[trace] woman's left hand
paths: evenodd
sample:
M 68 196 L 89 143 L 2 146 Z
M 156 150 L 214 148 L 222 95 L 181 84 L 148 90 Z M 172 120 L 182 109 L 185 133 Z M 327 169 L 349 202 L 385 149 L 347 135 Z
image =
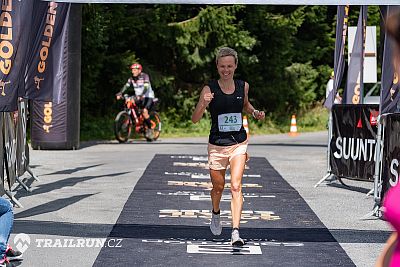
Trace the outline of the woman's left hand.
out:
M 253 115 L 254 118 L 258 120 L 263 120 L 265 117 L 265 113 L 266 112 L 262 111 L 255 110 L 252 115 Z

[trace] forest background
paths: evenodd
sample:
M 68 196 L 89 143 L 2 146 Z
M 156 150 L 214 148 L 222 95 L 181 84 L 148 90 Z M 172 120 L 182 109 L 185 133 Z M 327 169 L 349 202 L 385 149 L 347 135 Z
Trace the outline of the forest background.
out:
M 215 53 L 220 46 L 230 46 L 239 52 L 239 62 L 235 77 L 250 82 L 249 99 L 256 108 L 266 111 L 267 117 L 264 122 L 257 122 L 249 118 L 250 132 L 258 134 L 285 132 L 289 131 L 291 114 L 296 114 L 299 131 L 325 130 L 329 112 L 321 106 L 325 97 L 326 85 L 333 68 L 337 6 L 276 6 L 244 5 L 162 5 L 84 4 L 83 8 L 82 29 L 82 73 L 81 96 L 81 140 L 96 139 L 113 139 L 113 121 L 115 116 L 123 107 L 123 102 L 115 100 L 115 95 L 131 75 L 129 67 L 133 62 L 140 62 L 143 66 L 143 71 L 150 75 L 151 83 L 157 97 L 161 100 L 158 109 L 163 121 L 163 129 L 162 136 L 196 136 L 207 135 L 209 128 L 209 115 L 205 114 L 204 119 L 196 125 L 191 122 L 191 114 L 198 100 L 199 94 L 205 82 L 217 77 L 215 65 Z M 369 6 L 368 11 L 368 25 L 377 25 L 377 41 L 380 37 L 380 14 L 378 6 Z M 349 26 L 356 26 L 359 12 L 359 6 L 350 6 Z

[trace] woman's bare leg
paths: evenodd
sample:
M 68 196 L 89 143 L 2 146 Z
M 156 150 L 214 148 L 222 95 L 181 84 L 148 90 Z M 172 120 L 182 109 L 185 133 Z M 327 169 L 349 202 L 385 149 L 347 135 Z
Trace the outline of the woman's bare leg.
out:
M 242 177 L 244 172 L 246 159 L 246 155 L 245 154 L 241 155 L 238 155 L 232 158 L 230 163 L 231 175 L 231 190 L 232 198 L 231 202 L 232 224 L 232 228 L 239 228 L 240 223 L 243 204 L 242 187 Z
M 220 209 L 219 207 L 221 199 L 225 184 L 225 176 L 226 170 L 214 170 L 210 169 L 210 174 L 211 180 L 213 187 L 211 191 L 211 196 L 212 204 L 214 212 L 218 212 Z

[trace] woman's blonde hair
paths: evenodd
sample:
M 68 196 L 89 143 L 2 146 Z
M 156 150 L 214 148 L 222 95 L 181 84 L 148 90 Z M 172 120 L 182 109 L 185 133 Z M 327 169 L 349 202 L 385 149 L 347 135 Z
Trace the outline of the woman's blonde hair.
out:
M 223 57 L 229 56 L 233 56 L 235 60 L 235 64 L 237 65 L 238 63 L 238 56 L 237 52 L 233 49 L 229 47 L 223 47 L 219 49 L 216 58 L 216 64 L 218 64 L 218 60 Z

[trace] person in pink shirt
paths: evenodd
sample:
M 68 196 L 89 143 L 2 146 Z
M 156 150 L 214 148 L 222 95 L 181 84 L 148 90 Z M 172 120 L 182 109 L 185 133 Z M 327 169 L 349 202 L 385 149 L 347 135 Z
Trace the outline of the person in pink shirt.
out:
M 384 199 L 383 205 L 384 207 L 384 218 L 390 223 L 394 230 L 385 245 L 384 249 L 379 258 L 376 266 L 384 266 L 395 267 L 400 266 L 400 244 L 398 241 L 398 234 L 400 230 L 400 184 L 398 184 L 390 189 L 389 189 Z
M 378 258 L 376 265 L 376 267 L 395 267 L 400 266 L 400 244 L 399 240 L 400 226 L 400 183 L 389 189 L 384 198 L 383 205 L 383 213 L 384 217 L 391 225 L 394 231 L 388 239 L 382 252 Z M 388 34 L 395 40 L 395 47 L 393 52 L 394 56 L 394 61 L 395 71 L 399 74 L 400 60 L 400 13 L 392 14 L 387 20 L 386 27 Z

